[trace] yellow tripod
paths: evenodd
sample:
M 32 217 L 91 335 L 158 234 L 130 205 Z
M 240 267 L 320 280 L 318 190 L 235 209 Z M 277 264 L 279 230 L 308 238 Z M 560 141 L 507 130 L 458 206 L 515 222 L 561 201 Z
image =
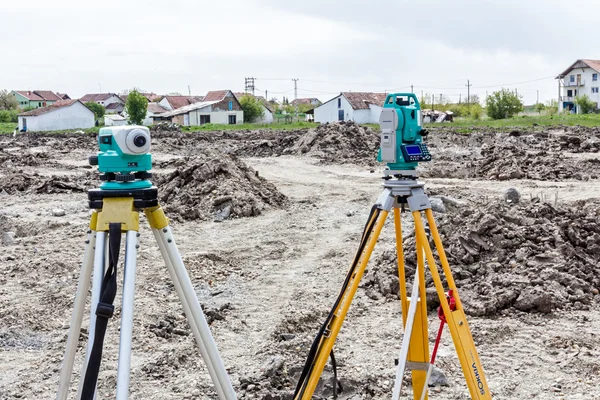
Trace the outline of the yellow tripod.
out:
M 435 222 L 428 197 L 423 190 L 424 185 L 413 179 L 385 179 L 383 192 L 372 209 L 357 252 L 342 289 L 329 315 L 314 341 L 296 389 L 294 400 L 307 400 L 311 399 L 328 359 L 332 355 L 333 347 L 387 217 L 393 209 L 395 227 L 401 302 L 406 345 L 402 344 L 406 359 L 399 359 L 399 363 L 406 361 L 405 365 L 412 369 L 412 380 L 414 399 L 427 399 L 427 385 L 430 363 L 425 278 L 425 259 L 431 273 L 440 302 L 445 320 L 448 325 L 470 394 L 472 399 L 483 400 L 491 399 L 484 373 L 466 318 Z M 404 256 L 400 213 L 406 204 L 414 218 L 417 262 L 415 277 L 417 287 L 413 287 L 414 294 L 412 298 L 416 300 L 411 312 L 411 301 L 407 295 L 404 262 Z M 449 290 L 446 294 L 425 229 L 421 214 L 424 212 L 445 278 Z M 393 395 L 394 400 L 399 398 L 403 371 L 399 368 Z

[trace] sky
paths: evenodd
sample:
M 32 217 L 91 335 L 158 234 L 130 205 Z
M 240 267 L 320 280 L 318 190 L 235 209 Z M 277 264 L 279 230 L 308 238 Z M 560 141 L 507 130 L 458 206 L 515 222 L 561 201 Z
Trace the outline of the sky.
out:
M 581 0 L 576 3 L 552 0 L 430 0 L 426 3 L 416 0 L 304 0 L 300 2 L 288 0 L 106 0 L 95 2 L 76 0 L 3 1 L 0 34 L 3 52 L 0 58 L 0 88 L 11 90 L 54 90 L 76 98 L 88 93 L 121 92 L 135 87 L 160 94 L 174 93 L 202 95 L 211 90 L 244 91 L 244 78 L 255 77 L 256 95 L 295 98 L 293 79 L 297 79 L 298 97 L 316 97 L 325 101 L 344 91 L 400 92 L 413 90 L 417 94 L 443 95 L 453 101 L 464 100 L 467 95 L 467 81 L 471 84 L 470 91 L 483 99 L 487 94 L 504 87 L 518 91 L 527 105 L 557 97 L 558 88 L 556 76 L 579 58 L 600 59 L 600 49 L 595 40 L 600 4 L 598 0 Z

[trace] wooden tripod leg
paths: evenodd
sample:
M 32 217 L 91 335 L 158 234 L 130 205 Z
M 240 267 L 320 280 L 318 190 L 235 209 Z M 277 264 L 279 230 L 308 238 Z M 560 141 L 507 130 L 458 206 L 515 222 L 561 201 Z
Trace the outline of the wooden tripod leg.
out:
M 417 267 L 416 271 L 419 275 L 419 302 L 415 316 L 408 355 L 408 360 L 413 367 L 422 366 L 426 368 L 429 362 L 429 351 L 428 326 L 426 296 L 424 260 L 422 246 L 417 238 L 416 242 L 417 262 Z M 400 284 L 400 295 L 402 307 L 403 323 L 405 330 L 409 307 L 409 300 L 407 296 L 402 232 L 400 210 L 397 208 L 394 209 L 394 218 L 396 237 L 396 244 L 398 264 L 398 272 Z M 413 369 L 412 372 L 412 378 L 413 394 L 415 399 L 421 399 L 426 381 L 426 369 Z
M 415 233 L 425 252 L 427 261 L 455 347 L 471 397 L 475 400 L 492 400 L 484 373 L 466 318 L 452 275 L 439 235 L 431 209 L 426 209 L 425 212 L 431 231 L 449 289 L 453 289 L 453 297 L 456 303 L 456 309 L 452 311 L 448 303 L 440 275 L 430 246 L 427 240 L 420 211 L 412 211 L 415 223 Z

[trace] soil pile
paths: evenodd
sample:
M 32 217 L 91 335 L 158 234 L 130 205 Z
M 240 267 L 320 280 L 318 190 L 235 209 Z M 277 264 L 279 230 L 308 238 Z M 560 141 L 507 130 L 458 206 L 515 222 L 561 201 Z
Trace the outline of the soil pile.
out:
M 0 178 L 0 193 L 5 192 L 9 194 L 29 193 L 38 194 L 68 193 L 75 192 L 84 192 L 100 184 L 97 173 L 89 171 L 84 174 L 58 176 L 60 175 L 43 176 L 37 173 L 28 173 L 18 170 L 11 170 Z
M 352 121 L 345 122 L 327 123 L 320 125 L 316 128 L 310 130 L 300 137 L 291 150 L 294 154 L 303 155 L 307 155 L 319 158 L 327 162 L 345 163 L 344 162 L 363 164 L 375 164 L 380 141 L 379 135 L 370 128 L 359 125 Z
M 177 168 L 173 172 L 158 176 L 154 181 L 160 189 L 159 197 L 169 215 L 177 215 L 183 219 L 214 219 L 218 221 L 234 217 L 246 217 L 259 215 L 264 210 L 271 208 L 282 208 L 286 202 L 286 197 L 277 190 L 275 186 L 259 176 L 257 172 L 233 155 L 206 149 L 201 149 L 192 157 L 188 157 L 160 164 L 161 168 Z
M 447 214 L 437 214 L 439 230 L 467 313 L 480 316 L 491 315 L 512 307 L 525 312 L 536 311 L 546 313 L 558 308 L 587 310 L 597 296 L 600 288 L 600 226 L 596 223 L 600 218 L 600 202 L 577 202 L 571 205 L 552 206 L 546 203 L 530 202 L 510 205 L 499 201 L 474 207 L 468 206 Z M 385 295 L 397 294 L 397 280 L 390 281 L 389 275 L 397 275 L 394 250 L 387 250 L 377 261 L 385 270 L 371 278 L 370 285 Z M 416 262 L 414 238 L 410 237 L 405 241 L 408 273 L 412 276 Z M 428 285 L 433 286 L 429 276 Z

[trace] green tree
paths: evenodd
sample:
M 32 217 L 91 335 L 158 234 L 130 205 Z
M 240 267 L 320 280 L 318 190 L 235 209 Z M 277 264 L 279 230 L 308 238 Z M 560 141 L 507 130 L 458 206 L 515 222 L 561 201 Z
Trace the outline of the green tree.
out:
M 546 113 L 549 115 L 554 115 L 558 113 L 558 100 L 554 99 L 553 99 L 546 101 Z
M 105 107 L 97 103 L 90 101 L 91 102 L 86 102 L 85 105 L 87 107 L 92 111 L 93 111 L 97 120 L 102 118 L 105 114 Z
M 508 89 L 502 89 L 491 94 L 486 100 L 487 115 L 493 119 L 499 119 L 510 118 L 523 110 L 523 104 L 520 96 Z
M 239 101 L 241 106 L 244 113 L 244 122 L 252 123 L 260 119 L 264 116 L 264 110 L 260 100 L 250 95 L 245 94 L 247 95 L 243 95 Z
M 584 96 L 577 96 L 575 99 L 575 103 L 579 108 L 581 114 L 587 114 L 593 112 L 597 107 L 596 103 L 591 100 L 587 94 L 582 95 Z
M 6 90 L 0 90 L 0 110 L 14 110 L 18 109 L 18 103 L 15 97 L 10 93 Z
M 128 95 L 126 104 L 125 108 L 129 119 L 129 123 L 137 125 L 141 125 L 146 116 L 148 104 L 147 98 L 141 94 L 137 89 L 133 89 Z
M 299 113 L 306 113 L 306 112 L 311 110 L 315 108 L 312 104 L 300 104 L 299 103 L 298 108 Z
M 546 109 L 546 106 L 542 103 L 536 103 L 534 106 L 534 110 L 540 114 Z
M 16 110 L 0 110 L 0 122 L 9 123 L 14 122 L 18 122 L 18 113 L 20 113 Z

